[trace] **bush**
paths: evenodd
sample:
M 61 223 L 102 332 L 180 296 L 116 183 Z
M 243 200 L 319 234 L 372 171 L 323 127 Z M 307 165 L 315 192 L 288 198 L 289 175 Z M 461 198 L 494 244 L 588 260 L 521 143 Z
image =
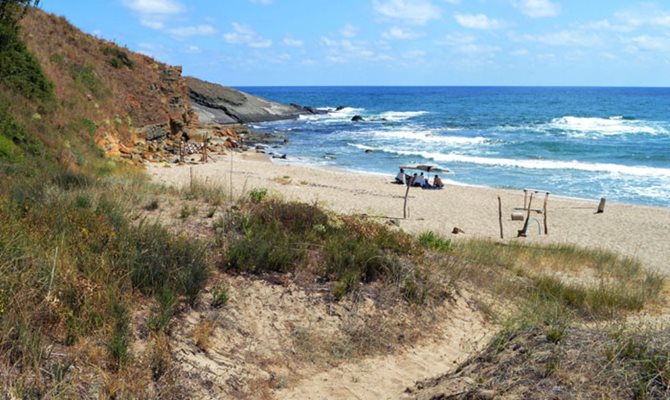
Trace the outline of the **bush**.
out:
M 264 200 L 267 195 L 267 189 L 262 188 L 258 188 L 251 191 L 249 195 L 250 199 L 253 203 L 259 203 Z
M 243 234 L 232 240 L 228 247 L 224 264 L 227 269 L 256 273 L 267 272 L 291 272 L 304 257 L 304 252 L 281 227 L 277 222 L 264 224 L 258 223 L 248 226 L 244 229 Z
M 190 302 L 194 302 L 207 277 L 207 270 L 205 258 L 205 249 L 199 242 L 183 237 L 176 237 L 164 228 L 156 224 L 141 224 L 140 226 L 131 228 L 124 239 L 126 247 L 124 251 L 123 257 L 133 285 L 144 293 L 152 295 L 162 290 L 170 289 L 178 294 L 187 296 Z
M 418 238 L 418 242 L 429 249 L 434 250 L 446 252 L 451 249 L 451 240 L 445 239 L 439 235 L 432 231 L 421 233 Z
M 26 46 L 19 38 L 17 27 L 0 24 L 0 82 L 17 93 L 31 100 L 53 101 L 54 96 L 53 89 L 53 85 L 45 76 L 38 61 L 28 50 Z
M 110 313 L 114 321 L 112 331 L 107 346 L 114 362 L 114 368 L 116 369 L 120 368 L 127 358 L 128 354 L 128 347 L 130 340 L 128 310 L 126 306 L 122 303 L 114 301 L 111 306 Z
M 103 54 L 111 57 L 109 60 L 111 66 L 118 69 L 122 68 L 124 66 L 130 69 L 134 69 L 134 63 L 129 57 L 128 53 L 120 49 L 115 47 L 108 46 L 103 49 Z
M 168 286 L 162 288 L 156 293 L 155 298 L 158 305 L 153 309 L 153 313 L 146 325 L 154 332 L 166 332 L 169 326 L 169 324 L 175 312 L 176 306 L 178 301 L 174 293 Z

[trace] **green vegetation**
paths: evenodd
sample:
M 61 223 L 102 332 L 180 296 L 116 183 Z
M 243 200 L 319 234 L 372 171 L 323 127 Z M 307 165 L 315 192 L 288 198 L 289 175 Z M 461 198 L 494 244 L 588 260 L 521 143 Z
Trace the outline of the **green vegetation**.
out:
M 229 299 L 228 287 L 224 284 L 220 284 L 213 289 L 212 293 L 213 297 L 212 296 L 211 306 L 215 308 L 219 308 L 225 306 Z
M 125 66 L 130 69 L 134 69 L 134 63 L 129 57 L 128 53 L 116 47 L 106 46 L 108 47 L 103 48 L 103 54 L 104 54 L 110 57 L 109 60 L 109 64 L 115 68 L 119 69 Z
M 443 251 L 445 252 L 451 250 L 451 241 L 440 236 L 432 231 L 428 231 L 423 233 L 418 236 L 418 242 L 430 249 L 435 250 Z

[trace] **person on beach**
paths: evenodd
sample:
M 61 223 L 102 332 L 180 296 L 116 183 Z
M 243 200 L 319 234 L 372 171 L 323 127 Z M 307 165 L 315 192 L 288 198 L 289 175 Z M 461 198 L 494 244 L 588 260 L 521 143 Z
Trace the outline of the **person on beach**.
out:
M 426 188 L 430 187 L 429 181 L 428 180 L 426 176 L 422 172 L 419 177 L 419 186 L 423 187 L 421 188 Z
M 415 174 L 414 176 L 413 183 L 412 181 L 412 186 L 418 187 L 422 187 L 423 185 L 423 179 L 424 181 L 423 173 L 419 174 L 421 175 Z
M 442 189 L 444 186 L 444 184 L 439 176 L 436 174 L 433 181 L 433 187 L 437 189 Z
M 406 183 L 407 177 L 405 173 L 403 168 L 400 168 L 400 170 L 398 174 L 395 178 L 395 183 L 405 185 Z

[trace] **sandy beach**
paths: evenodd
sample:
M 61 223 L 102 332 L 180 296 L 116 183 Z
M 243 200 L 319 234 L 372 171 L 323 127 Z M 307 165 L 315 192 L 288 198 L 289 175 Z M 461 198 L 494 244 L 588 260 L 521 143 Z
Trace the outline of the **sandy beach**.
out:
M 607 203 L 604 214 L 596 214 L 599 198 L 591 201 L 549 196 L 547 218 L 549 235 L 539 234 L 539 223 L 531 221 L 527 238 L 516 238 L 518 230 L 522 228 L 524 221 L 511 221 L 511 214 L 514 208 L 523 207 L 524 195 L 522 190 L 516 190 L 450 185 L 439 191 L 411 188 L 408 201 L 409 217 L 403 220 L 404 186 L 391 184 L 393 176 L 366 174 L 287 163 L 270 162 L 264 155 L 252 153 L 235 153 L 232 165 L 233 196 L 245 195 L 254 188 L 266 188 L 272 193 L 281 195 L 284 199 L 318 203 L 336 212 L 352 214 L 367 214 L 382 219 L 396 219 L 402 229 L 414 233 L 431 230 L 455 240 L 477 237 L 500 238 L 497 195 L 502 199 L 503 227 L 505 240 L 545 243 L 571 243 L 590 248 L 600 248 L 637 258 L 648 267 L 670 275 L 670 209 L 626 204 Z M 216 162 L 183 166 L 160 164 L 150 164 L 147 171 L 155 182 L 175 186 L 188 185 L 192 175 L 195 180 L 230 188 L 231 158 L 225 157 Z M 533 208 L 542 208 L 543 193 L 533 201 Z M 456 235 L 452 234 L 455 226 L 465 233 Z M 541 223 L 543 218 L 538 214 L 532 214 L 533 218 Z

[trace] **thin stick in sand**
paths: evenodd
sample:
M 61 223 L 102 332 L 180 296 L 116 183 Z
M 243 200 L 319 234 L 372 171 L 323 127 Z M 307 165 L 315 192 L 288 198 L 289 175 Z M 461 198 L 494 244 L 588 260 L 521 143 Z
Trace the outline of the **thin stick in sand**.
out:
M 407 206 L 408 196 L 411 185 L 408 184 L 406 190 L 405 196 L 404 198 L 403 215 L 403 219 L 406 219 L 407 217 Z
M 545 196 L 543 208 L 544 227 L 544 231 L 545 235 L 548 235 L 548 223 L 547 225 L 548 219 L 547 214 L 549 193 L 547 192 Z
M 500 238 L 503 239 L 504 239 L 503 229 L 502 214 L 502 206 L 501 197 L 499 196 L 497 196 L 498 202 L 499 220 L 500 234 Z

